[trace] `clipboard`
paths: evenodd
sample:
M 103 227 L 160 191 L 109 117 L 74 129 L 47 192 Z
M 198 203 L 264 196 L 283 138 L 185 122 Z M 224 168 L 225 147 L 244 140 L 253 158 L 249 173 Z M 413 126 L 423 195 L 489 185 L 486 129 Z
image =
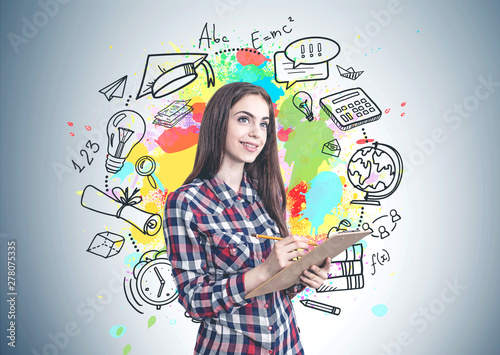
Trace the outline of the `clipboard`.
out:
M 333 258 L 371 233 L 371 231 L 345 231 L 331 234 L 329 238 L 310 251 L 298 260 L 272 277 L 245 296 L 246 299 L 285 289 L 293 285 L 300 283 L 300 276 L 304 270 L 308 269 L 313 265 L 321 265 L 327 257 Z

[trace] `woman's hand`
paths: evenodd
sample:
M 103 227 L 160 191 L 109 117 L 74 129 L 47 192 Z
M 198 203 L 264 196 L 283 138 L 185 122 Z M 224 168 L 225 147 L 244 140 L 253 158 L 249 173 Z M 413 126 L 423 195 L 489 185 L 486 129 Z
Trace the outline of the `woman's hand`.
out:
M 291 235 L 282 239 L 274 244 L 271 252 L 263 264 L 267 272 L 269 277 L 271 277 L 293 263 L 295 258 L 300 257 L 306 254 L 309 247 L 307 238 L 305 237 L 295 235 Z
M 320 287 L 327 278 L 327 275 L 330 269 L 331 259 L 332 258 L 328 257 L 327 258 L 322 266 L 313 265 L 309 270 L 305 270 L 300 277 L 301 281 L 304 285 L 315 289 Z

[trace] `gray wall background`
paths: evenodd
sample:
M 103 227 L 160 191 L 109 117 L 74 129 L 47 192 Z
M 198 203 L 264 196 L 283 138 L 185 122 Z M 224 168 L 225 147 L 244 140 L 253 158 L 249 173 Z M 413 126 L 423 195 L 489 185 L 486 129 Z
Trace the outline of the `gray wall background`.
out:
M 390 200 L 404 218 L 389 243 L 392 260 L 369 279 L 365 288 L 338 299 L 346 304 L 341 317 L 328 317 L 296 307 L 304 345 L 308 354 L 344 353 L 387 354 L 491 353 L 498 350 L 498 253 L 499 179 L 498 118 L 500 91 L 498 1 L 402 1 L 396 6 L 384 1 L 80 1 L 74 0 L 51 7 L 49 16 L 37 18 L 41 26 L 16 48 L 9 41 L 9 33 L 22 34 L 23 18 L 34 21 L 44 2 L 22 0 L 1 2 L 1 187 L 1 354 L 120 354 L 127 343 L 132 346 L 131 354 L 192 354 L 197 326 L 184 318 L 179 305 L 143 316 L 130 309 L 120 288 L 125 267 L 122 259 L 99 260 L 84 251 L 96 231 L 115 222 L 82 209 L 76 192 L 91 183 L 102 184 L 102 170 L 90 169 L 81 174 L 65 173 L 60 182 L 53 170 L 53 162 L 64 164 L 71 150 L 78 151 L 85 142 L 83 124 L 92 125 L 93 139 L 101 139 L 101 150 L 106 146 L 97 127 L 118 109 L 96 92 L 107 82 L 133 72 L 141 76 L 146 54 L 173 50 L 168 41 L 193 51 L 205 23 L 216 24 L 218 34 L 227 35 L 236 46 L 249 43 L 251 32 L 277 30 L 293 17 L 293 35 L 283 41 L 315 35 L 333 38 L 342 44 L 342 52 L 333 62 L 366 70 L 364 84 L 380 101 L 381 108 L 392 107 L 394 114 L 369 130 L 371 134 L 396 146 L 408 165 L 403 183 Z M 17 258 L 16 349 L 7 346 L 7 241 L 16 240 Z M 116 323 L 128 327 L 125 336 L 116 339 L 107 334 Z M 383 302 L 390 311 L 382 318 L 374 317 L 370 308 Z M 148 330 L 147 318 L 155 313 L 157 323 Z M 75 137 L 70 137 L 67 121 L 75 122 Z M 94 166 L 102 166 L 105 157 L 98 155 Z M 215 8 L 225 3 L 227 11 L 221 15 Z M 97 294 L 106 296 L 94 307 Z M 389 19 L 381 15 L 395 8 Z M 404 111 L 397 105 L 407 101 Z M 348 47 L 358 53 L 346 54 Z M 493 82 L 486 89 L 482 82 Z M 61 336 L 62 331 L 74 336 Z

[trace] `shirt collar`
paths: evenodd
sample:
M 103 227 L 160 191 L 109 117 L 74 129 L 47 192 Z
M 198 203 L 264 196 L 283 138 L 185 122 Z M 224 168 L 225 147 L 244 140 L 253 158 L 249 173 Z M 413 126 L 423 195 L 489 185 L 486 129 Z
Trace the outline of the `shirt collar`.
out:
M 254 188 L 255 183 L 251 181 L 245 170 L 243 173 L 240 190 L 241 192 L 239 195 L 233 190 L 216 174 L 212 179 L 206 180 L 208 186 L 212 191 L 227 208 L 231 208 L 238 199 L 240 197 L 245 200 L 252 204 L 257 200 L 257 194 Z

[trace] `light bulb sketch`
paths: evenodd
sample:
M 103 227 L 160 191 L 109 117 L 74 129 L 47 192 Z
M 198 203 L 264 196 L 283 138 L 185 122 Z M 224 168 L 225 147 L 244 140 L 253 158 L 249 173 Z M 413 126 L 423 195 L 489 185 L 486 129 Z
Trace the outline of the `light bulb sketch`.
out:
M 114 114 L 109 121 L 107 126 L 108 144 L 108 154 L 105 165 L 106 165 L 106 170 L 110 173 L 116 173 L 121 169 L 130 152 L 139 141 L 141 141 L 145 133 L 145 122 L 142 116 L 137 112 L 130 110 L 123 110 Z
M 306 92 L 304 91 L 298 91 L 294 96 L 292 100 L 293 103 L 296 108 L 304 114 L 308 121 L 312 121 L 314 118 L 312 112 L 312 99 L 310 95 Z

